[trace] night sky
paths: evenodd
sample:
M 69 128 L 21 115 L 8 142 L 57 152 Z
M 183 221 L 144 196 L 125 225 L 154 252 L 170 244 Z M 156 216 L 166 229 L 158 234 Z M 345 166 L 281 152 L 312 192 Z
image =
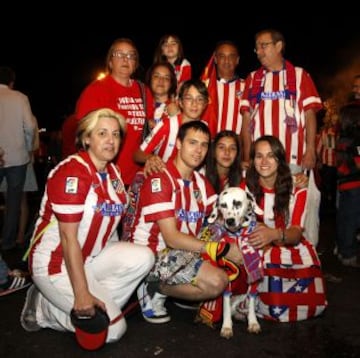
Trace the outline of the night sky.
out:
M 21 28 L 14 29 L 14 24 L 0 22 L 0 65 L 7 65 L 13 67 L 17 74 L 16 88 L 28 95 L 34 112 L 40 125 L 52 129 L 59 128 L 64 117 L 72 112 L 81 90 L 103 70 L 105 55 L 113 40 L 119 37 L 129 37 L 135 41 L 139 50 L 141 66 L 145 69 L 151 64 L 154 50 L 161 36 L 166 33 L 177 33 L 183 41 L 186 58 L 192 63 L 194 75 L 198 77 L 210 56 L 217 41 L 226 39 L 233 40 L 240 48 L 240 64 L 237 71 L 244 79 L 250 71 L 257 68 L 259 64 L 253 51 L 254 43 L 254 33 L 268 27 L 276 28 L 284 34 L 286 41 L 286 58 L 295 64 L 305 68 L 311 74 L 323 99 L 332 94 L 343 96 L 349 89 L 349 82 L 355 73 L 360 73 L 360 19 L 353 9 L 327 9 L 318 14 L 295 11 L 296 4 L 291 5 L 292 10 L 281 9 L 270 11 L 263 7 L 259 14 L 253 14 L 248 10 L 241 13 L 230 7 L 206 10 L 211 16 L 202 16 L 191 9 L 192 3 L 187 4 L 189 14 L 180 16 L 171 8 L 177 4 L 172 3 L 172 6 L 150 16 L 148 21 L 134 20 L 135 9 L 111 8 L 99 10 L 97 14 L 76 16 L 62 10 L 52 9 L 47 16 L 34 16 L 21 22 Z M 147 10 L 143 10 L 142 18 L 149 14 Z M 327 15 L 325 11 L 330 11 L 333 15 Z M 216 25 L 220 21 L 227 25 Z M 260 9 L 260 3 L 253 6 Z M 20 21 L 15 22 L 20 27 Z M 50 9 L 41 9 L 46 12 Z

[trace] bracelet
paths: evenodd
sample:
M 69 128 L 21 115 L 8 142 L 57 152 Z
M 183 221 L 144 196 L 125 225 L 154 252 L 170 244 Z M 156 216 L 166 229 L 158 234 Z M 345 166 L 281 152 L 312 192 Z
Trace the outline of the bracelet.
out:
M 281 241 L 282 244 L 285 244 L 286 237 L 285 234 L 285 230 L 284 229 L 280 232 L 282 232 Z
M 285 244 L 286 237 L 285 234 L 285 230 L 283 229 L 278 229 L 280 233 L 280 239 L 277 240 L 280 241 L 281 244 Z

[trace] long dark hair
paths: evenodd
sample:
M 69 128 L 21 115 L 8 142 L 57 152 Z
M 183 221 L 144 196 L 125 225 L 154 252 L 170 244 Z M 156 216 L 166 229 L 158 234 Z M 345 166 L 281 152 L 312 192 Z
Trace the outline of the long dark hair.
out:
M 217 144 L 221 138 L 228 137 L 233 138 L 237 149 L 237 153 L 233 163 L 232 164 L 229 169 L 228 180 L 228 186 L 238 186 L 241 180 L 240 167 L 241 156 L 239 139 L 235 132 L 230 130 L 223 130 L 216 135 L 214 139 L 207 157 L 206 166 L 206 176 L 210 182 L 217 193 L 220 193 L 221 189 L 221 183 L 218 171 L 217 170 L 217 164 L 215 154 Z
M 168 40 L 171 36 L 178 44 L 178 57 L 175 62 L 174 65 L 180 65 L 184 58 L 184 52 L 183 45 L 178 35 L 169 33 L 162 36 L 159 41 L 158 45 L 155 50 L 153 63 L 160 62 L 168 61 L 167 60 L 166 56 L 162 54 L 162 47 Z
M 275 157 L 278 164 L 277 175 L 274 188 L 275 194 L 275 198 L 273 210 L 275 216 L 279 215 L 283 217 L 286 224 L 289 218 L 289 203 L 293 188 L 293 182 L 290 169 L 286 161 L 286 155 L 284 147 L 278 138 L 270 135 L 266 135 L 259 138 L 254 142 L 252 143 L 250 151 L 250 166 L 246 174 L 246 182 L 247 186 L 256 199 L 256 201 L 259 205 L 263 192 L 262 188 L 259 184 L 259 175 L 255 168 L 254 162 L 256 151 L 256 147 L 258 143 L 263 141 L 268 142 Z

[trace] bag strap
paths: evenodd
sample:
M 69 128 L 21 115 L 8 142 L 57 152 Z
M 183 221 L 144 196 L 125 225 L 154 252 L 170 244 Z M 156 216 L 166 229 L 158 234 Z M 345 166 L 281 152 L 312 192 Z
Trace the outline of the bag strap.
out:
M 147 105 L 146 88 L 144 83 L 138 80 L 135 81 L 138 83 L 143 103 L 145 115 L 147 116 Z M 146 118 L 145 120 L 142 133 L 142 141 L 150 134 L 151 130 L 149 126 L 149 122 Z

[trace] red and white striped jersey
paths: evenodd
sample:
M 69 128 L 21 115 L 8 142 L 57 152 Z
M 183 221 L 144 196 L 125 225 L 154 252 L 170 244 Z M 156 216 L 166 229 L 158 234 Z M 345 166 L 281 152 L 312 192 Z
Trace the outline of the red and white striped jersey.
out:
M 178 134 L 179 128 L 182 123 L 182 117 L 181 113 L 171 117 L 164 117 L 153 129 L 140 146 L 140 149 L 144 152 L 148 154 L 152 153 L 157 155 L 165 162 L 175 157 L 176 153 L 176 139 Z
M 320 130 L 319 138 L 317 145 L 317 152 L 320 158 L 322 164 L 330 166 L 336 167 L 336 149 L 335 151 L 337 136 L 337 131 L 335 127 L 325 127 Z
M 175 67 L 174 67 L 178 85 L 178 89 L 179 89 L 182 83 L 192 78 L 192 68 L 191 64 L 187 59 L 183 59 L 181 63 L 182 64 L 175 65 Z
M 295 188 L 293 195 L 291 195 L 289 206 L 289 221 L 287 225 L 288 226 L 294 225 L 302 227 L 304 226 L 305 214 L 305 207 L 307 195 L 307 188 Z M 276 227 L 274 215 L 273 210 L 275 199 L 275 194 L 274 190 L 262 187 L 264 194 L 258 206 L 263 210 L 263 215 L 257 215 L 257 220 L 265 223 L 269 227 L 274 228 Z
M 87 152 L 79 152 L 78 154 L 70 156 L 61 162 L 50 172 L 41 205 L 33 236 L 29 261 L 32 268 L 32 258 L 36 253 L 37 259 L 37 275 L 43 275 L 56 274 L 65 271 L 65 266 L 59 232 L 58 221 L 72 223 L 79 223 L 77 239 L 81 248 L 84 262 L 98 255 L 108 241 L 118 241 L 117 227 L 127 207 L 127 196 L 120 173 L 116 166 L 111 163 L 106 166 L 107 172 L 103 177 L 98 173 Z M 39 265 L 39 260 L 43 261 Z
M 242 123 L 242 116 L 240 112 L 240 101 L 244 91 L 245 83 L 244 79 L 238 78 L 231 81 L 225 81 L 221 79 L 217 79 L 217 95 L 218 111 L 217 132 L 224 130 L 231 130 L 240 135 Z
M 321 100 L 314 84 L 309 74 L 303 68 L 291 66 L 295 70 L 293 87 L 296 93 L 290 99 L 287 94 L 289 91 L 289 76 L 288 72 L 285 68 L 276 72 L 264 71 L 262 77 L 255 79 L 255 75 L 258 71 L 251 72 L 247 78 L 243 96 L 242 96 L 240 109 L 241 113 L 250 112 L 252 123 L 251 127 L 252 141 L 263 135 L 272 135 L 277 137 L 284 145 L 287 157 L 287 162 L 292 164 L 301 165 L 303 155 L 306 149 L 305 112 L 310 109 L 316 111 L 322 108 Z M 294 131 L 286 123 L 289 117 L 289 112 L 295 120 L 296 131 Z M 251 93 L 254 87 L 258 87 L 258 93 Z M 257 100 L 253 101 L 251 98 L 256 96 Z
M 152 175 L 146 178 L 140 190 L 139 204 L 136 209 L 134 225 L 131 230 L 130 241 L 143 245 L 148 245 L 155 253 L 167 247 L 160 231 L 157 220 L 175 216 L 177 223 L 177 229 L 182 232 L 196 236 L 198 235 L 203 224 L 205 218 L 211 213 L 212 207 L 217 197 L 211 185 L 205 177 L 196 171 L 194 171 L 191 181 L 182 179 L 172 160 L 167 163 L 167 169 L 163 172 Z

